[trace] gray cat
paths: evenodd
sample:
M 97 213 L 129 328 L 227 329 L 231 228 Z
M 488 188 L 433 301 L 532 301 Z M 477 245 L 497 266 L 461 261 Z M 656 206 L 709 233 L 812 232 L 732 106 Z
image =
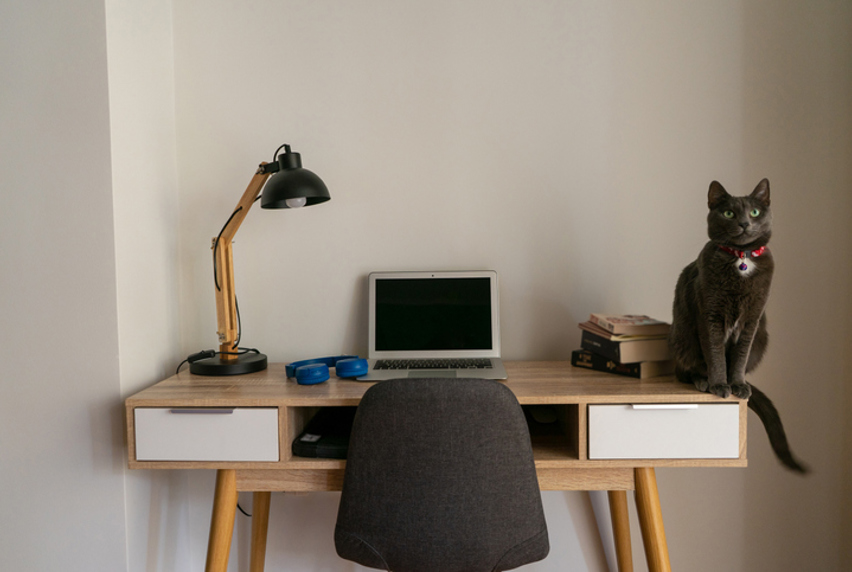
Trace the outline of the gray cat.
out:
M 764 178 L 749 196 L 733 198 L 716 180 L 711 183 L 708 194 L 708 233 L 710 240 L 704 247 L 696 260 L 684 268 L 677 282 L 673 307 L 673 320 L 669 341 L 676 367 L 676 377 L 682 382 L 694 384 L 698 390 L 726 398 L 732 395 L 748 400 L 748 407 L 755 411 L 766 429 L 774 452 L 786 467 L 804 473 L 808 470 L 792 456 L 778 412 L 767 396 L 746 381 L 745 376 L 759 364 L 766 350 L 768 342 L 765 309 L 769 294 L 774 267 L 774 260 L 767 246 L 772 232 L 769 181 Z

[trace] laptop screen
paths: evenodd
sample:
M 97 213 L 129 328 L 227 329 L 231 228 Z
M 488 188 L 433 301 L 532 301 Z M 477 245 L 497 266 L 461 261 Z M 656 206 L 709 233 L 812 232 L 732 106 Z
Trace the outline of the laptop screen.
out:
M 409 279 L 389 279 L 377 280 L 375 286 L 376 305 L 375 310 L 376 329 L 375 346 L 376 351 L 461 350 L 490 350 L 492 346 L 491 325 L 490 280 L 486 278 L 413 278 Z
M 489 271 L 475 272 L 438 272 L 374 273 L 370 275 L 370 357 L 499 357 L 499 314 L 496 273 Z

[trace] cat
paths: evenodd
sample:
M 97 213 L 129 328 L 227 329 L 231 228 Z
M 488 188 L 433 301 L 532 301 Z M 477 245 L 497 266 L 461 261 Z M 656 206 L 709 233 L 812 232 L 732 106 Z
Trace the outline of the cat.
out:
M 693 384 L 699 391 L 707 392 L 726 398 L 732 395 L 748 401 L 748 406 L 757 413 L 767 432 L 774 452 L 784 465 L 797 472 L 806 473 L 808 469 L 792 456 L 778 412 L 765 394 L 746 381 L 745 376 L 759 364 L 767 348 L 768 338 L 765 308 L 769 295 L 775 262 L 767 245 L 772 233 L 769 180 L 763 178 L 748 197 L 732 197 L 717 180 L 710 184 L 708 195 L 709 212 L 707 218 L 709 240 L 695 261 L 686 266 L 680 275 L 676 286 L 669 343 L 675 363 L 675 376 L 682 382 Z

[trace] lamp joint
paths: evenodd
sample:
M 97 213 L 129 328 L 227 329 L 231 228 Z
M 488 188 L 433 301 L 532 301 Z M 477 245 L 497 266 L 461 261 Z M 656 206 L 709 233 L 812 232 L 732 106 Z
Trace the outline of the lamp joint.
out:
M 275 162 L 269 163 L 264 162 L 260 163 L 257 169 L 256 174 L 270 174 L 278 172 L 281 169 L 279 164 L 276 160 Z

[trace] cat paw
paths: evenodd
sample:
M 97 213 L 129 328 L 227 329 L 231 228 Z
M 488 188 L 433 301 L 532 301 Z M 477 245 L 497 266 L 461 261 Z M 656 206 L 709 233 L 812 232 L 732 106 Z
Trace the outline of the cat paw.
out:
M 748 399 L 751 395 L 752 391 L 750 385 L 746 382 L 739 384 L 732 384 L 731 389 L 734 396 L 741 399 Z
M 703 392 L 707 392 L 709 388 L 709 381 L 705 378 L 699 378 L 692 380 L 695 386 L 699 391 Z
M 724 398 L 730 397 L 732 390 L 731 386 L 727 384 L 717 384 L 709 386 L 708 391 L 710 393 L 718 396 Z

